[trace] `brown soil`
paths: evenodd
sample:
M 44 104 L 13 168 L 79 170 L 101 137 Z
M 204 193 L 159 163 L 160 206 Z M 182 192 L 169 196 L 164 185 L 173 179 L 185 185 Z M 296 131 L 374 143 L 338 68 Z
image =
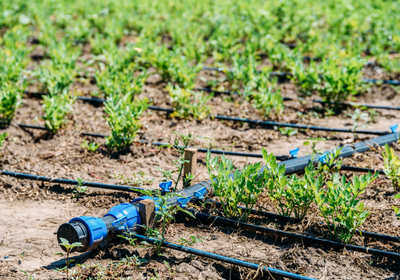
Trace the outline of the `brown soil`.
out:
M 68 179 L 82 178 L 87 181 L 115 184 L 120 183 L 113 175 L 131 176 L 140 170 L 155 180 L 146 187 L 157 188 L 161 178 L 156 166 L 172 170 L 172 161 L 178 158 L 174 151 L 136 143 L 123 153 L 108 153 L 101 138 L 86 138 L 103 144 L 96 153 L 85 152 L 80 146 L 83 140 L 79 132 L 109 134 L 109 129 L 103 117 L 103 109 L 80 101 L 76 102 L 70 124 L 52 138 L 44 131 L 19 128 L 16 123 L 43 125 L 42 121 L 36 118 L 42 114 L 40 100 L 25 98 L 11 126 L 5 130 L 10 133 L 2 150 L 1 164 L 3 170 Z M 0 186 L 2 223 L 0 229 L 0 279 L 27 279 L 21 269 L 38 279 L 65 279 L 65 273 L 56 271 L 64 266 L 63 257 L 54 254 L 61 251 L 54 233 L 60 225 L 74 217 L 82 215 L 102 216 L 114 205 L 132 200 L 137 194 L 92 189 L 77 199 L 72 198 L 73 187 L 62 185 L 23 180 L 2 176 Z M 321 279 L 400 279 L 399 261 L 350 251 L 338 251 L 318 246 L 310 246 L 289 240 L 273 238 L 256 233 L 245 232 L 237 228 L 212 227 L 180 218 L 168 228 L 167 237 L 172 242 L 177 242 L 181 238 L 188 239 L 192 236 L 199 236 L 203 239 L 190 247 Z M 139 135 L 141 139 L 162 142 L 171 142 L 174 138 L 173 131 L 205 136 L 211 140 L 197 139 L 192 146 L 258 153 L 263 147 L 277 155 L 287 154 L 291 148 L 300 147 L 300 155 L 308 154 L 311 150 L 301 144 L 309 137 L 325 137 L 331 139 L 317 145 L 319 149 L 324 150 L 372 138 L 374 136 L 360 134 L 355 139 L 353 134 L 303 131 L 292 137 L 283 136 L 275 129 L 270 130 L 255 126 L 206 119 L 202 122 L 170 119 L 163 113 L 148 111 L 143 118 L 143 126 Z M 158 256 L 149 248 L 137 248 L 123 243 L 117 242 L 105 249 L 82 254 L 77 252 L 72 256 L 81 267 L 72 268 L 83 279 L 89 279 L 101 271 L 109 275 L 101 279 L 128 279 L 156 279 L 157 275 L 161 279 L 262 279 L 256 272 L 171 250 L 165 250 L 163 256 Z M 400 236 L 400 221 L 395 217 L 391 206 L 400 204 L 393 200 L 393 187 L 384 175 L 380 177 L 361 197 L 372 213 L 361 230 Z M 348 114 L 353 112 L 348 108 L 336 116 L 325 117 L 320 113 L 311 115 L 312 111 L 322 112 L 319 105 L 308 102 L 285 102 L 286 108 L 284 114 L 270 118 L 279 121 L 332 127 L 351 128 L 352 121 Z M 321 220 L 314 205 L 308 216 L 308 224 L 284 225 L 255 217 L 250 221 L 270 227 L 329 238 L 325 229 L 318 224 Z M 226 96 L 216 96 L 211 100 L 217 114 L 256 119 L 264 118 L 249 105 L 235 96 L 233 103 L 226 100 Z M 357 97 L 357 101 L 400 106 L 399 96 L 394 88 L 383 85 L 373 87 L 364 95 Z M 164 89 L 165 85 L 157 74 L 152 74 L 142 95 L 151 98 L 156 106 L 171 107 Z M 379 151 L 372 151 L 343 160 L 345 164 L 373 168 L 383 168 L 383 162 Z M 362 129 L 389 130 L 389 126 L 400 121 L 400 111 L 376 110 L 379 114 L 375 122 Z M 400 252 L 399 244 L 356 238 L 354 243 L 384 250 Z M 281 83 L 280 87 L 284 96 L 296 97 L 299 93 L 292 83 Z M 96 90 L 95 84 L 76 82 L 74 88 L 87 95 Z M 199 156 L 197 182 L 208 179 L 203 156 Z M 138 256 L 142 261 L 140 265 L 128 264 L 122 265 L 118 262 L 126 256 Z M 232 157 L 235 166 L 242 167 L 247 163 L 260 161 L 254 158 Z M 275 212 L 264 194 L 256 206 L 266 211 Z M 217 74 L 205 70 L 201 75 L 209 78 Z M 348 172 L 344 172 L 348 177 L 353 175 Z M 199 78 L 198 85 L 204 87 Z M 374 69 L 368 69 L 370 75 Z

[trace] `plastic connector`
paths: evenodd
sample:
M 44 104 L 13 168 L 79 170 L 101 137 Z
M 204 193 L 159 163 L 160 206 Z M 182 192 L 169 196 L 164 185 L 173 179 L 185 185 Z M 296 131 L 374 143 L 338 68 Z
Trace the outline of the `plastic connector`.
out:
M 163 194 L 170 192 L 170 188 L 172 185 L 172 181 L 169 181 L 165 182 L 161 182 L 159 185 L 159 186 L 161 189 Z
M 324 153 L 319 157 L 319 161 L 323 163 L 323 164 L 327 164 L 327 155 L 328 154 Z
M 113 222 L 113 227 L 117 230 L 130 229 L 137 225 L 141 224 L 140 216 L 136 208 L 132 205 L 128 203 L 122 203 L 111 208 L 108 213 L 104 215 L 104 217 L 108 216 L 112 216 L 117 220 Z
M 201 192 L 197 191 L 199 192 L 195 192 L 194 195 L 195 196 L 197 200 L 203 200 L 204 198 L 204 196 Z
M 296 148 L 289 151 L 289 152 L 291 156 L 291 158 L 298 158 L 299 147 L 298 149 L 298 147 Z
M 398 124 L 393 124 L 395 125 L 390 126 L 390 128 L 393 134 L 394 133 L 398 133 L 399 132 L 398 129 Z
M 181 197 L 180 196 L 177 200 L 178 203 L 181 208 L 185 208 L 187 207 L 187 203 L 191 200 L 189 198 Z
M 83 223 L 86 228 L 88 232 L 88 243 L 86 249 L 85 247 L 85 251 L 87 251 L 95 249 L 107 236 L 107 227 L 103 220 L 100 218 L 96 217 L 80 216 L 82 217 L 77 217 L 70 220 L 69 223 L 78 222 L 79 222 Z

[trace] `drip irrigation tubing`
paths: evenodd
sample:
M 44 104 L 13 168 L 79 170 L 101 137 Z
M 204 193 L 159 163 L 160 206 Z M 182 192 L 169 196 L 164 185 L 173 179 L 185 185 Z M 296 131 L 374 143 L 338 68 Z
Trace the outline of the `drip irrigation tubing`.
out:
M 396 80 L 387 80 L 369 79 L 362 79 L 360 80 L 364 83 L 381 84 L 400 85 L 400 81 Z M 293 76 L 293 74 L 288 72 L 271 72 L 270 74 L 271 76 L 288 77 Z M 200 70 L 207 71 L 213 71 L 224 72 L 224 70 L 223 68 L 213 67 L 204 67 Z
M 302 221 L 302 219 L 294 218 L 289 216 L 281 215 L 254 209 L 251 209 L 250 212 L 252 214 L 264 217 L 270 218 L 275 220 L 279 220 L 287 222 L 293 222 L 297 223 Z M 361 235 L 364 237 L 372 238 L 387 241 L 396 242 L 400 242 L 400 237 L 393 236 L 375 233 L 371 232 L 356 230 L 356 234 Z M 208 201 L 213 204 L 216 208 L 220 208 L 222 207 L 222 203 L 209 199 Z M 246 210 L 246 208 L 241 206 L 237 206 L 237 208 L 239 208 L 243 210 Z M 334 227 L 331 224 L 330 227 Z M 307 222 L 306 220 L 303 221 Z
M 209 151 L 213 154 L 223 154 L 231 156 L 251 157 L 258 158 L 262 158 L 262 154 L 236 152 L 219 150 L 203 148 L 189 147 L 187 148 L 194 148 L 198 150 L 198 152 L 202 153 L 206 153 Z M 16 123 L 15 125 L 16 125 L 22 128 L 28 128 L 33 129 L 44 130 L 49 131 L 46 127 L 30 125 Z M 151 142 L 152 141 L 143 140 L 139 139 L 138 141 L 141 143 L 146 144 L 151 144 L 157 146 L 161 146 L 170 145 L 169 143 Z M 107 135 L 91 133 L 82 132 L 81 135 L 86 136 L 101 138 L 105 138 L 108 136 Z M 277 160 L 283 161 L 288 160 L 292 157 L 288 155 L 286 155 L 278 156 L 280 155 L 276 156 Z M 185 148 L 182 146 L 175 146 L 178 148 Z
M 315 243 L 334 248 L 351 250 L 378 256 L 400 259 L 400 254 L 398 253 L 370 248 L 360 246 L 356 245 L 347 244 L 340 242 L 317 238 L 285 231 L 273 229 L 269 228 L 246 223 L 239 221 L 232 220 L 225 218 L 217 216 L 212 216 L 208 214 L 204 213 L 198 212 L 194 209 L 188 209 L 195 217 L 198 220 L 204 223 L 208 223 L 214 225 L 219 225 L 224 227 L 239 228 L 244 229 L 250 231 L 261 232 L 269 235 L 276 236 L 284 237 L 299 241 L 306 243 L 317 244 Z M 187 217 L 191 217 L 189 215 L 185 214 Z
M 73 185 L 80 185 L 78 181 L 69 179 L 54 178 L 36 175 L 21 173 L 13 172 L 2 170 L 0 170 L 0 175 L 8 176 L 20 179 L 32 180 L 46 182 L 62 184 Z M 139 193 L 144 190 L 150 190 L 148 189 L 135 187 L 122 185 L 104 184 L 103 183 L 89 182 L 85 181 L 83 184 L 84 186 L 96 188 L 106 189 L 122 191 L 138 192 Z
M 161 243 L 161 246 L 172 249 L 196 255 L 220 261 L 239 266 L 244 267 L 255 270 L 261 270 L 266 273 L 276 277 L 282 277 L 299 280 L 316 280 L 312 278 L 280 270 L 273 268 L 262 266 L 252 263 L 224 256 L 195 249 L 164 241 Z M 144 241 L 150 244 L 156 245 L 160 244 L 159 240 L 136 234 L 133 237 L 141 241 Z

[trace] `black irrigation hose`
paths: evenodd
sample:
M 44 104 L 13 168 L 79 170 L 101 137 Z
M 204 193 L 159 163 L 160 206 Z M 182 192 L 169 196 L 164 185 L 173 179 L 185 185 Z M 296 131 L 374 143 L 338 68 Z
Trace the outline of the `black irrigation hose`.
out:
M 260 270 L 266 273 L 276 277 L 282 277 L 299 280 L 316 280 L 312 278 L 280 270 L 273 268 L 262 266 L 244 261 L 208 252 L 195 249 L 164 241 L 161 244 L 161 246 L 172 249 L 196 255 L 220 261 L 239 266 L 244 267 L 255 270 Z M 159 240 L 136 234 L 133 237 L 141 241 L 144 241 L 150 244 L 157 245 L 161 242 Z
M 218 115 L 210 115 L 210 117 L 222 120 L 227 120 L 237 122 L 244 122 L 259 125 L 265 126 L 290 127 L 300 129 L 308 129 L 324 131 L 335 132 L 354 133 L 376 135 L 385 135 L 391 132 L 382 131 L 360 130 L 354 131 L 350 129 L 333 128 L 317 126 L 300 125 L 296 124 L 275 122 L 269 121 L 254 120 L 242 118 L 238 118 L 226 116 Z M 78 97 L 78 99 L 87 102 L 91 102 L 102 103 L 106 101 L 104 99 L 84 97 Z M 148 109 L 158 111 L 163 111 L 168 113 L 172 113 L 176 110 L 173 109 L 154 106 L 149 106 Z M 292 100 L 290 97 L 285 100 Z M 199 90 L 207 90 L 205 89 L 196 89 Z M 225 93 L 224 91 L 220 93 Z
M 377 172 L 382 175 L 386 175 L 385 174 L 383 170 L 367 168 L 357 167 L 345 165 L 341 165 L 340 170 L 346 171 L 359 172 L 367 173 L 368 172 L 375 173 Z
M 4 170 L 0 170 L 0 175 L 4 175 L 14 177 L 20 179 L 32 180 L 46 182 L 62 184 L 73 185 L 79 185 L 79 181 L 68 179 L 54 178 L 36 175 L 6 171 Z M 149 190 L 149 189 L 120 185 L 107 184 L 92 182 L 88 182 L 84 181 L 83 185 L 89 187 L 105 189 L 124 191 L 136 192 L 140 193 L 144 190 Z
M 281 215 L 254 209 L 251 209 L 250 213 L 256 215 L 264 217 L 271 218 L 275 220 L 279 220 L 287 222 L 292 222 L 297 223 L 303 221 L 300 219 L 298 219 L 288 216 Z M 356 234 L 361 235 L 364 237 L 372 238 L 387 241 L 396 242 L 400 242 L 400 237 L 398 237 L 387 235 L 370 232 L 364 231 L 356 230 Z M 222 207 L 222 203 L 211 200 L 207 200 L 211 203 L 217 208 L 221 208 Z M 237 207 L 244 210 L 246 210 L 246 208 L 241 206 Z
M 189 209 L 198 220 L 208 224 L 224 226 L 224 227 L 239 228 L 251 231 L 261 232 L 269 235 L 276 236 L 284 237 L 299 241 L 306 243 L 317 244 L 315 243 L 334 248 L 351 250 L 378 256 L 400 259 L 400 254 L 398 253 L 370 248 L 342 243 L 340 242 L 323 239 L 312 237 L 294 233 L 278 230 L 237 221 L 232 220 L 199 212 L 194 209 Z
M 360 80 L 364 83 L 381 84 L 400 85 L 400 81 L 396 80 L 387 80 L 369 79 L 362 79 Z M 270 74 L 271 76 L 288 77 L 293 76 L 293 74 L 288 72 L 271 72 Z M 209 71 L 213 71 L 224 72 L 224 70 L 223 68 L 213 67 L 203 67 L 202 70 Z
M 284 123 L 269 121 L 254 120 L 242 118 L 231 117 L 227 116 L 216 115 L 211 117 L 213 117 L 217 119 L 237 122 L 241 122 L 271 127 L 271 126 L 284 127 L 288 127 L 300 129 L 308 129 L 324 131 L 333 132 L 337 132 L 356 133 L 363 134 L 382 135 L 386 135 L 392 132 L 386 131 L 382 131 L 360 130 L 354 131 L 350 129 L 333 128 L 317 126 L 307 125 L 301 125 L 288 123 Z
M 209 152 L 215 154 L 223 154 L 232 156 L 253 157 L 258 158 L 262 158 L 262 154 L 244 153 L 219 150 L 209 149 L 204 148 L 188 147 L 189 148 L 193 148 L 198 150 L 198 152 L 205 153 Z M 151 144 L 156 146 L 160 146 L 171 145 L 168 143 L 152 142 L 145 140 L 137 140 L 141 143 L 146 144 Z M 83 136 L 88 136 L 93 137 L 104 138 L 108 136 L 106 135 L 90 133 L 82 133 Z M 290 159 L 291 157 L 287 155 L 282 155 L 284 156 L 276 156 L 277 160 L 284 161 Z M 185 148 L 182 146 L 175 146 L 178 148 Z

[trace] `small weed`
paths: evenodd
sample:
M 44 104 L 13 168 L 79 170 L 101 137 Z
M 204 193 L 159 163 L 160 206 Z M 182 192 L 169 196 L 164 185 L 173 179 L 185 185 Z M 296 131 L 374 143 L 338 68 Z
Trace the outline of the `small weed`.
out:
M 100 144 L 93 142 L 88 142 L 84 139 L 82 144 L 81 145 L 82 149 L 87 150 L 90 152 L 95 152 L 98 148 L 100 145 Z
M 400 192 L 400 160 L 395 151 L 386 144 L 385 143 L 385 148 L 382 153 L 382 155 L 384 159 L 384 168 L 383 170 L 386 176 L 392 181 L 393 187 L 395 192 Z
M 80 196 L 86 193 L 87 189 L 87 186 L 84 186 L 85 182 L 83 179 L 79 178 L 77 178 L 78 184 L 79 185 L 75 187 L 73 191 L 73 198 L 77 198 L 76 199 Z
M 183 246 L 189 246 L 195 244 L 199 242 L 204 242 L 202 241 L 203 237 L 196 235 L 198 236 L 190 236 L 190 237 L 189 241 L 188 239 L 181 238 L 177 241 Z
M 133 173 L 132 177 L 127 177 L 122 174 L 118 175 L 113 175 L 113 178 L 117 179 L 121 181 L 121 184 L 124 184 L 132 186 L 138 186 L 151 185 L 155 178 L 151 179 L 145 175 L 147 174 L 143 171 L 140 171 L 136 173 Z
M 293 136 L 297 134 L 298 132 L 298 130 L 297 129 L 293 129 L 289 127 L 279 127 L 279 130 L 281 134 L 290 137 L 288 136 Z
M 30 276 L 26 271 L 22 270 L 20 270 L 21 272 L 25 274 L 28 278 L 30 280 L 34 280 L 35 279 L 34 276 Z
M 66 266 L 66 275 L 68 280 L 69 278 L 69 268 L 70 264 L 75 260 L 69 258 L 70 254 L 72 249 L 83 246 L 83 244 L 79 242 L 76 242 L 72 244 L 70 244 L 68 240 L 63 238 L 60 238 L 61 241 L 60 246 L 64 247 L 66 250 L 65 260 Z M 64 253 L 60 252 L 55 254 L 58 255 L 64 256 Z

